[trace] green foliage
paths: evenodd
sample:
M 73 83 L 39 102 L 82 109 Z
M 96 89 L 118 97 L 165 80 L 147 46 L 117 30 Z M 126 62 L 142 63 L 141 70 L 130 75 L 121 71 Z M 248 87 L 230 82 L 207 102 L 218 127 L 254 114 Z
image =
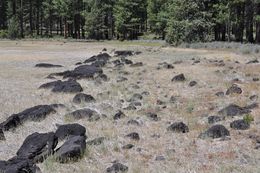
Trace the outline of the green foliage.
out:
M 19 25 L 17 24 L 20 24 L 16 21 L 18 21 L 16 17 L 12 17 L 9 21 L 8 30 L 8 38 L 10 39 L 14 39 L 19 38 Z
M 250 123 L 254 121 L 254 117 L 252 115 L 248 114 L 244 116 L 243 119 L 246 123 L 250 124 L 252 124 Z
M 188 42 L 205 41 L 207 40 L 207 36 L 209 33 L 212 26 L 212 24 L 208 15 L 205 11 L 202 1 L 186 0 L 172 0 L 169 6 L 169 18 L 167 28 L 167 41 L 170 43 L 174 43 L 177 45 L 181 44 L 183 42 Z
M 3 39 L 8 38 L 8 31 L 6 30 L 0 30 L 0 38 L 5 38 Z

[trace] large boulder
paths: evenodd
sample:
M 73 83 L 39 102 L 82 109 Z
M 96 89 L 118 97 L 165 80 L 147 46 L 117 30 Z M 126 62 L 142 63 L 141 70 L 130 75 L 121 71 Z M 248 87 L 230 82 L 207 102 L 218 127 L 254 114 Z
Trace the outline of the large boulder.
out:
M 84 79 L 82 78 L 93 78 L 95 74 L 96 75 L 104 73 L 103 72 L 103 70 L 99 67 L 97 67 L 93 65 L 83 65 L 78 67 L 77 67 L 72 71 L 65 72 L 62 76 L 65 78 Z
M 53 154 L 54 150 L 58 143 L 58 139 L 53 132 L 49 133 L 34 133 L 28 136 L 25 140 L 20 148 L 17 152 L 17 157 L 22 158 L 33 160 L 33 162 L 41 162 L 48 156 L 52 154 Z
M 232 129 L 241 130 L 246 130 L 250 128 L 250 123 L 249 123 L 244 120 L 237 120 L 233 121 L 231 124 L 230 122 L 230 126 Z
M 104 63 L 108 62 L 111 57 L 109 54 L 105 53 L 100 53 L 100 54 L 93 56 L 83 62 L 86 63 L 91 63 L 99 61 L 102 62 L 106 62 Z
M 177 122 L 175 123 L 174 123 L 167 128 L 167 131 L 175 132 L 180 133 L 188 133 L 189 131 L 189 129 L 187 125 L 182 122 Z
M 56 150 L 55 156 L 59 162 L 64 163 L 72 161 L 78 161 L 83 155 L 85 151 L 86 147 L 86 137 L 82 136 L 71 136 L 60 148 Z
M 96 121 L 100 119 L 100 116 L 96 111 L 86 108 L 78 110 L 72 112 L 67 115 L 67 117 L 70 117 L 77 120 L 82 119 L 87 119 L 89 121 Z
M 54 92 L 71 93 L 76 93 L 84 91 L 83 90 L 81 86 L 76 80 L 72 80 L 64 81 L 59 80 L 57 81 L 51 82 L 44 84 L 39 87 L 41 89 L 51 89 L 53 93 Z
M 10 116 L 7 120 L 0 124 L 0 128 L 4 130 L 4 131 L 8 131 L 15 128 L 24 122 L 29 120 L 30 121 L 40 121 L 46 118 L 48 115 L 56 113 L 56 111 L 54 108 L 58 105 L 40 105 L 29 108 L 17 114 L 14 114 Z
M 79 124 L 67 124 L 65 125 L 58 125 L 58 128 L 55 133 L 55 136 L 58 137 L 59 140 L 62 140 L 70 136 L 86 136 L 86 128 L 83 126 Z
M 7 173 L 41 173 L 40 169 L 30 160 L 25 158 L 18 158 L 16 157 L 7 161 L 0 161 L 0 172 Z
M 230 136 L 230 132 L 227 130 L 225 126 L 221 125 L 215 125 L 211 127 L 207 130 L 199 135 L 199 138 L 203 139 L 210 138 L 214 138 L 212 139 L 219 138 L 223 138 L 229 136 Z
M 94 97 L 90 95 L 82 93 L 80 93 L 74 96 L 76 97 L 73 98 L 73 102 L 77 104 L 86 103 L 95 102 L 96 101 Z

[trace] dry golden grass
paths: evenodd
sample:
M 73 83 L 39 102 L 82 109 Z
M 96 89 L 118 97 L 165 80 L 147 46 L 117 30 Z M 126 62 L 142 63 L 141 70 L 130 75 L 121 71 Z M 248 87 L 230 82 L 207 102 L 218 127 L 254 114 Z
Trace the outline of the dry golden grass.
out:
M 23 41 L 0 41 L 0 120 L 4 121 L 10 115 L 39 104 L 61 103 L 66 105 L 67 109 L 60 109 L 57 113 L 38 123 L 28 122 L 13 132 L 5 133 L 7 140 L 0 143 L 0 151 L 1 159 L 6 160 L 14 156 L 21 145 L 26 136 L 34 132 L 44 132 L 55 131 L 55 124 L 72 123 L 64 115 L 68 112 L 85 107 L 93 109 L 108 116 L 96 122 L 76 121 L 86 127 L 88 139 L 93 139 L 97 137 L 107 137 L 102 145 L 88 148 L 83 158 L 79 162 L 66 164 L 57 164 L 51 156 L 45 162 L 39 165 L 43 173 L 89 172 L 94 173 L 104 172 L 113 161 L 117 160 L 128 166 L 130 173 L 207 173 L 222 172 L 226 173 L 249 172 L 255 173 L 260 171 L 260 151 L 254 149 L 255 142 L 249 138 L 248 134 L 260 134 L 260 112 L 259 108 L 251 112 L 255 120 L 249 130 L 240 132 L 231 130 L 231 140 L 226 141 L 198 139 L 198 135 L 208 127 L 207 116 L 214 115 L 221 109 L 231 103 L 235 103 L 244 106 L 250 103 L 249 96 L 256 94 L 260 96 L 260 82 L 254 82 L 247 74 L 260 77 L 260 68 L 259 64 L 246 65 L 244 64 L 255 57 L 246 56 L 232 52 L 213 50 L 200 50 L 173 48 L 161 48 L 156 46 L 117 44 L 108 42 L 102 43 L 77 43 Z M 48 74 L 75 68 L 74 64 L 100 52 L 105 46 L 109 51 L 121 49 L 140 50 L 142 54 L 129 58 L 135 62 L 143 62 L 145 66 L 134 68 L 126 67 L 121 70 L 129 72 L 128 81 L 121 83 L 116 83 L 116 78 L 120 76 L 119 71 L 111 65 L 104 69 L 105 74 L 110 78 L 109 82 L 98 84 L 90 80 L 79 80 L 86 94 L 90 94 L 97 99 L 96 103 L 77 105 L 72 104 L 73 94 L 54 94 L 47 90 L 37 90 L 40 85 L 51 80 L 45 78 Z M 119 110 L 121 110 L 128 105 L 119 101 L 128 99 L 135 93 L 141 93 L 147 90 L 151 95 L 144 96 L 142 109 L 134 111 L 124 111 L 127 117 L 116 122 L 111 117 Z M 215 93 L 219 91 L 226 91 L 234 78 L 239 78 L 242 82 L 238 84 L 243 90 L 242 95 L 234 96 L 215 97 Z M 175 134 L 167 132 L 166 129 L 171 122 L 182 121 L 190 127 L 190 133 L 184 134 Z M 38 69 L 33 66 L 40 62 L 45 62 L 64 65 L 64 68 L 52 69 Z M 166 69 L 157 70 L 158 63 L 166 62 L 172 63 L 178 60 L 183 60 L 183 64 L 176 64 L 174 69 L 170 70 Z M 123 136 L 131 132 L 138 132 L 141 138 L 139 142 L 131 141 Z M 185 74 L 187 81 L 180 83 L 171 82 L 172 77 L 181 73 Z M 147 118 L 146 113 L 151 111 L 157 113 L 161 120 L 156 123 Z M 138 118 L 142 121 L 142 126 L 127 125 L 128 120 Z M 227 65 L 220 68 L 208 60 L 224 60 Z M 123 150 L 122 146 L 130 143 L 135 144 L 134 148 L 130 150 Z M 158 99 L 164 101 L 168 107 L 164 109 L 156 104 Z M 199 82 L 196 87 L 191 88 L 187 85 L 193 80 Z M 132 88 L 129 84 L 135 84 L 139 81 L 140 90 Z M 155 161 L 156 156 L 165 156 L 166 161 Z M 177 103 L 170 103 L 170 96 L 177 96 Z M 201 60 L 200 64 L 192 65 L 192 58 Z M 232 118 L 222 122 L 228 129 Z M 233 63 L 238 60 L 240 64 Z

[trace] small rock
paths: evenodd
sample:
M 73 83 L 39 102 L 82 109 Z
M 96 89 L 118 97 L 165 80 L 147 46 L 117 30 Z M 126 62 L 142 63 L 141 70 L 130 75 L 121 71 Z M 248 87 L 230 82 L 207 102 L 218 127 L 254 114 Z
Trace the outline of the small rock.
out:
M 254 60 L 250 60 L 252 61 L 247 62 L 247 64 L 251 64 L 258 63 L 260 62 L 256 59 Z
M 177 122 L 175 123 L 174 123 L 167 128 L 167 131 L 175 132 L 180 133 L 188 133 L 189 131 L 189 129 L 187 125 L 182 122 Z
M 121 119 L 127 116 L 121 111 L 119 111 L 114 115 L 113 119 L 116 120 Z
M 136 141 L 140 140 L 140 137 L 138 133 L 135 132 L 131 133 L 125 136 L 133 140 L 137 140 Z
M 110 167 L 106 169 L 106 172 L 109 173 L 123 173 L 128 172 L 128 167 L 120 163 L 117 162 L 115 163 Z
M 192 87 L 198 84 L 197 83 L 196 81 L 191 81 L 189 84 L 190 87 Z
M 186 79 L 184 75 L 185 74 L 180 74 L 178 75 L 174 77 L 173 77 L 172 81 L 185 81 Z
M 124 145 L 122 148 L 122 149 L 127 150 L 131 149 L 135 146 L 132 144 L 126 144 L 128 145 Z
M 156 156 L 155 161 L 165 161 L 166 160 L 164 156 Z
M 133 125 L 140 126 L 142 124 L 138 121 L 133 119 L 131 121 L 130 119 L 127 123 L 127 125 Z
M 80 94 L 75 95 L 74 99 L 73 97 L 73 102 L 77 104 L 85 103 L 89 103 L 94 102 L 96 101 L 94 97 L 93 96 L 82 93 L 78 93 Z
M 226 116 L 235 116 L 240 115 L 247 114 L 251 112 L 251 110 L 245 107 L 244 108 L 234 104 L 230 104 L 230 105 L 226 107 L 219 111 L 219 114 Z
M 235 84 L 234 84 L 227 90 L 226 95 L 238 94 L 242 94 L 242 89 Z
M 117 82 L 120 83 L 118 82 L 123 82 L 129 80 L 127 78 L 123 77 L 122 78 L 121 76 L 117 78 Z
M 139 67 L 143 66 L 143 63 L 141 62 L 136 62 L 138 63 L 131 64 L 130 67 Z
M 64 67 L 61 65 L 57 65 L 46 63 L 38 63 L 40 64 L 36 64 L 35 67 L 44 68 L 51 68 Z
M 252 97 L 251 95 L 249 99 L 252 101 L 257 101 L 258 100 L 258 96 L 257 95 L 253 95 Z
M 230 125 L 230 126 L 232 129 L 241 130 L 246 130 L 250 128 L 250 124 L 244 120 L 237 120 L 233 121 Z
M 156 113 L 149 112 L 147 115 L 148 118 L 154 121 L 159 121 L 160 119 Z
M 219 97 L 222 97 L 226 94 L 223 92 L 217 92 L 215 95 Z

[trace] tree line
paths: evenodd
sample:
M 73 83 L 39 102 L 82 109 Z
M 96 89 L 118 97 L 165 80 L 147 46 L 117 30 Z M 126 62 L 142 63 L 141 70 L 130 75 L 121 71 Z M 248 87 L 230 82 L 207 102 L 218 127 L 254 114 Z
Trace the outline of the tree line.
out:
M 153 35 L 155 39 L 164 39 L 170 43 L 177 44 L 184 42 L 211 41 L 231 41 L 255 43 L 260 43 L 260 0 L 0 0 L 0 35 L 10 38 L 39 37 L 46 37 L 61 36 L 65 38 L 86 39 L 95 39 L 100 40 L 107 39 L 132 40 L 144 35 Z

